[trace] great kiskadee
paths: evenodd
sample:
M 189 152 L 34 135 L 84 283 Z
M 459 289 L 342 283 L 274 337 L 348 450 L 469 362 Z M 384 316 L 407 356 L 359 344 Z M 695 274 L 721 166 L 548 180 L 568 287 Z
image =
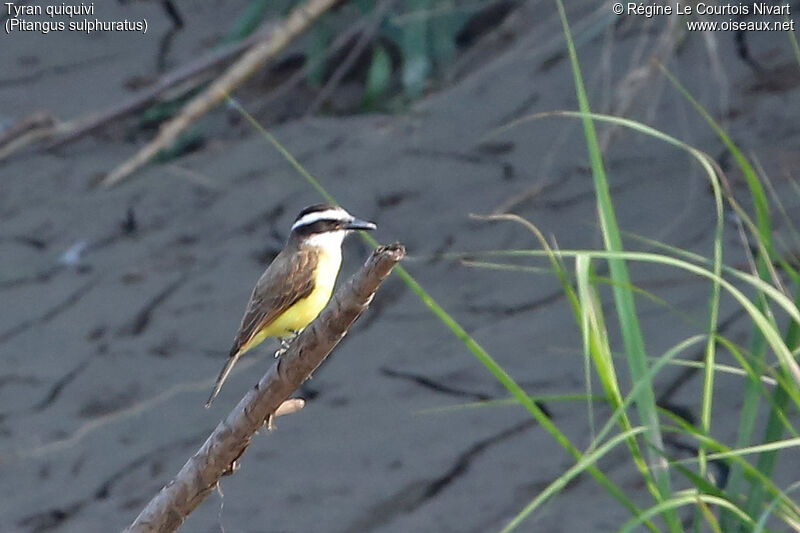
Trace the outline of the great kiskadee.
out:
M 376 224 L 353 217 L 341 207 L 318 203 L 303 209 L 295 220 L 286 244 L 259 279 L 252 293 L 228 359 L 217 380 L 206 407 L 211 405 L 239 357 L 269 337 L 277 337 L 283 341 L 295 335 L 313 321 L 329 302 L 341 264 L 341 246 L 346 235 L 353 230 L 375 230 Z

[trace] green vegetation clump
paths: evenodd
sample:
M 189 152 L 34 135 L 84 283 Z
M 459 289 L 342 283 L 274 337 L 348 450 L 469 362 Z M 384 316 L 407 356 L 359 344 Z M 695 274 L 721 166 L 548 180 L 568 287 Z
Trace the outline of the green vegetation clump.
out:
M 326 14 L 315 24 L 306 40 L 305 55 L 308 83 L 321 89 L 349 52 L 356 50 L 358 56 L 348 70 L 347 75 L 362 84 L 361 108 L 365 110 L 392 107 L 421 97 L 425 91 L 457 58 L 459 50 L 469 47 L 482 35 L 503 21 L 518 4 L 513 0 L 486 1 L 466 0 L 353 0 L 341 4 Z M 225 39 L 225 43 L 235 42 L 249 35 L 267 18 L 284 16 L 294 6 L 294 2 L 271 2 L 263 0 L 252 0 L 236 21 Z M 334 44 L 343 36 L 351 36 L 340 50 L 335 50 Z

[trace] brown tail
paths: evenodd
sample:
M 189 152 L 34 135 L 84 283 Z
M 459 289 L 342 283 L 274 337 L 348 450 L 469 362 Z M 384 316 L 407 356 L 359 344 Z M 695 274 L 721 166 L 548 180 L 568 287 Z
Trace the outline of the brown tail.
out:
M 224 383 L 228 377 L 233 367 L 241 355 L 241 352 L 232 352 L 215 383 L 213 390 L 208 400 L 205 405 L 206 409 L 210 407 L 213 401 L 219 393 Z

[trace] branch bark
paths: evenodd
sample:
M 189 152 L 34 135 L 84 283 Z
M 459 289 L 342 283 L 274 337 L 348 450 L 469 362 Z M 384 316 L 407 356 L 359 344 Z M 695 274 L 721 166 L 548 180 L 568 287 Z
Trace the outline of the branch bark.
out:
M 161 150 L 170 146 L 184 130 L 220 103 L 236 88 L 266 63 L 278 54 L 318 18 L 335 4 L 338 0 L 307 0 L 305 3 L 295 8 L 284 22 L 275 28 L 269 39 L 251 48 L 206 90 L 186 105 L 178 116 L 161 126 L 158 135 L 137 153 L 106 176 L 102 183 L 106 186 L 114 185 L 129 176 L 152 159 Z
M 339 288 L 320 316 L 294 340 L 286 352 L 245 396 L 228 416 L 218 425 L 199 450 L 185 464 L 176 476 L 154 497 L 125 531 L 129 533 L 157 532 L 162 533 L 175 531 L 198 505 L 213 491 L 221 477 L 235 471 L 237 462 L 249 445 L 255 433 L 268 422 L 276 411 L 322 362 L 344 336 L 350 327 L 369 305 L 378 287 L 405 254 L 405 248 L 399 244 L 377 248 L 363 267 L 343 286 Z

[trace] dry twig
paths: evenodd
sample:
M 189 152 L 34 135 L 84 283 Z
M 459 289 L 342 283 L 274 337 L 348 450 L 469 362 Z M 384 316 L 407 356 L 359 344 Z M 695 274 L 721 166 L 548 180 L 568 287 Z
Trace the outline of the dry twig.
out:
M 404 246 L 396 244 L 375 250 L 364 266 L 349 282 L 338 290 L 326 308 L 315 321 L 298 336 L 285 353 L 261 379 L 256 387 L 250 390 L 234 409 L 217 427 L 198 451 L 186 463 L 174 479 L 155 496 L 127 529 L 125 533 L 161 532 L 174 532 L 195 508 L 213 491 L 221 477 L 234 471 L 237 462 L 249 445 L 255 433 L 281 408 L 293 412 L 298 406 L 292 403 L 284 404 L 291 394 L 306 380 L 344 336 L 351 325 L 369 305 L 375 292 L 381 283 L 405 254 Z
M 30 144 L 49 137 L 63 130 L 63 126 L 51 115 L 45 111 L 40 111 L 21 118 L 8 129 L 0 134 L 0 161 L 17 151 Z
M 271 31 L 271 27 L 254 34 L 242 41 L 211 52 L 163 76 L 153 86 L 106 111 L 93 114 L 65 124 L 65 134 L 48 145 L 47 149 L 57 148 L 75 141 L 95 131 L 99 128 L 114 120 L 142 110 L 153 103 L 164 93 L 175 86 L 194 79 L 190 86 L 184 88 L 187 90 L 205 81 L 208 71 L 219 67 L 232 60 L 245 50 L 269 38 Z
M 334 5 L 337 0 L 309 0 L 293 10 L 285 21 L 274 29 L 269 39 L 254 46 L 249 50 L 209 87 L 185 106 L 179 115 L 162 125 L 157 136 L 134 156 L 112 171 L 102 182 L 105 186 L 114 185 L 127 177 L 147 163 L 163 149 L 168 148 L 184 130 L 220 103 L 236 88 L 265 64 L 276 56 L 295 38 L 308 28 L 320 16 Z
M 627 116 L 639 96 L 643 94 L 648 85 L 658 71 L 658 65 L 665 62 L 674 52 L 679 43 L 681 37 L 685 32 L 678 17 L 673 17 L 667 23 L 653 46 L 652 51 L 647 61 L 643 61 L 636 67 L 631 69 L 627 74 L 617 85 L 615 99 L 610 114 L 617 116 Z M 616 135 L 620 130 L 620 126 L 613 125 L 600 136 L 600 145 L 603 153 L 607 152 Z M 653 102 L 657 102 L 652 93 L 648 93 L 648 98 Z M 646 34 L 644 38 L 648 43 L 649 38 Z
M 59 121 L 45 113 L 35 113 L 29 117 L 25 117 L 6 132 L 0 136 L 0 161 L 31 144 L 45 140 L 51 140 L 44 149 L 55 149 L 78 140 L 113 121 L 142 110 L 154 102 L 166 92 L 176 86 L 183 83 L 185 91 L 207 80 L 213 69 L 218 68 L 231 61 L 245 50 L 271 37 L 271 25 L 268 29 L 259 31 L 243 41 L 212 52 L 161 77 L 153 86 L 102 112 L 96 112 L 68 121 Z

